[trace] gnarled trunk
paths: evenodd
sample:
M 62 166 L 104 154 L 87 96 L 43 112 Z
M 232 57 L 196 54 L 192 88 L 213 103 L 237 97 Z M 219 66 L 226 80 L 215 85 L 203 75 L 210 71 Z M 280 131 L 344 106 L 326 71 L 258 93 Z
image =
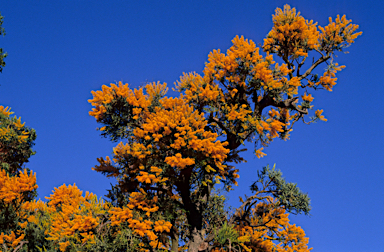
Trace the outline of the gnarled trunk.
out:
M 171 237 L 171 243 L 172 241 L 171 250 L 173 252 L 178 252 L 179 244 L 179 236 L 177 232 L 177 230 L 172 230 Z M 176 229 L 174 226 L 173 229 Z
M 204 238 L 203 235 L 202 230 L 197 230 L 196 227 L 195 228 L 192 232 L 189 243 L 188 250 L 190 252 L 197 252 L 206 251 L 207 247 L 208 249 L 208 244 L 204 242 Z

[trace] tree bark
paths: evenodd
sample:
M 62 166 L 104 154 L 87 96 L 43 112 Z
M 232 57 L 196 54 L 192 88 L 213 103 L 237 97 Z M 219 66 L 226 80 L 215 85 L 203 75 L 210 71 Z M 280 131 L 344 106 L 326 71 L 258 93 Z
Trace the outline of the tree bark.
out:
M 179 237 L 177 233 L 177 231 L 173 230 L 172 234 L 170 235 L 172 236 L 171 239 L 172 244 L 171 247 L 171 251 L 174 252 L 178 252 L 179 242 Z M 174 226 L 173 229 L 176 229 Z
M 182 199 L 186 213 L 187 221 L 190 227 L 189 229 L 190 233 L 189 235 L 188 252 L 195 252 L 204 251 L 204 246 L 203 225 L 203 220 L 200 207 L 199 208 L 198 202 L 194 202 L 190 197 L 190 191 L 189 184 L 184 184 L 179 187 L 180 191 L 180 195 Z M 202 245 L 203 247 L 199 247 Z
M 196 226 L 192 231 L 191 239 L 189 243 L 188 250 L 190 252 L 197 252 L 206 251 L 207 247 L 208 249 L 208 245 L 205 241 L 204 243 L 204 238 L 202 234 L 202 230 L 197 230 Z

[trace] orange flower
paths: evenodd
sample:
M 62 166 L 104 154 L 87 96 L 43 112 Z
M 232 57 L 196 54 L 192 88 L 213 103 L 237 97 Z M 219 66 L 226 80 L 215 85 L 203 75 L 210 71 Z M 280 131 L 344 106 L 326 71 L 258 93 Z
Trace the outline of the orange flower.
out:
M 315 113 L 316 117 L 321 120 L 323 121 L 327 121 L 327 119 L 322 115 L 323 111 L 324 110 L 317 110 Z
M 318 39 L 319 33 L 316 26 L 318 24 L 307 20 L 300 16 L 300 12 L 296 13 L 296 9 L 292 8 L 288 5 L 284 5 L 284 11 L 277 7 L 275 15 L 273 15 L 273 27 L 264 41 L 263 50 L 269 53 L 276 53 L 280 56 L 294 59 L 300 57 L 308 57 L 308 51 L 318 48 Z
M 307 96 L 306 92 L 302 97 L 303 100 L 308 102 L 312 102 L 314 98 L 313 98 L 311 94 L 308 94 Z
M 255 151 L 255 153 L 258 158 L 262 158 L 262 157 L 266 156 L 266 154 L 262 152 L 263 148 L 259 148 L 259 149 Z
M 12 114 L 14 113 L 12 112 L 11 112 L 9 107 L 0 106 L 0 113 L 1 113 L 7 117 Z

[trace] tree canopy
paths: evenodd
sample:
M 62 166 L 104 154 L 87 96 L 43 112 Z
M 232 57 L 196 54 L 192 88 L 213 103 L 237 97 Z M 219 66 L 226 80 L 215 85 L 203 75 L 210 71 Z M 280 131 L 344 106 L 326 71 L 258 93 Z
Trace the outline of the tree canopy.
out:
M 210 247 L 207 232 L 208 227 L 202 215 L 207 208 L 212 190 L 217 183 L 223 183 L 228 191 L 236 183 L 238 169 L 233 165 L 244 160 L 240 154 L 244 149 L 241 145 L 246 141 L 255 141 L 255 153 L 258 158 L 264 156 L 263 148 L 268 145 L 277 137 L 287 140 L 295 123 L 300 120 L 309 123 L 319 120 L 326 120 L 319 108 L 312 113 L 313 92 L 319 89 L 331 91 L 337 80 L 335 73 L 344 68 L 334 61 L 334 55 L 349 46 L 360 33 L 355 31 L 358 27 L 344 17 L 337 16 L 334 22 L 330 17 L 328 26 L 323 27 L 305 19 L 294 9 L 286 5 L 283 10 L 278 7 L 273 18 L 273 26 L 261 48 L 267 55 L 260 54 L 260 48 L 251 40 L 236 36 L 232 41 L 232 45 L 225 54 L 216 49 L 210 53 L 203 74 L 193 73 L 186 73 L 177 82 L 175 90 L 180 92 L 180 96 L 175 98 L 166 97 L 167 88 L 165 83 L 149 83 L 143 88 L 133 90 L 121 83 L 103 87 L 101 91 L 92 92 L 94 97 L 90 101 L 95 108 L 89 113 L 104 126 L 100 128 L 103 135 L 109 137 L 114 141 L 122 140 L 114 149 L 113 158 L 99 159 L 100 164 L 93 169 L 107 175 L 116 177 L 119 183 L 114 187 L 119 194 L 126 194 L 130 201 L 138 197 L 147 204 L 153 204 L 154 197 L 158 202 L 155 207 L 147 211 L 164 212 L 163 216 L 175 214 L 179 208 L 185 213 L 189 229 L 186 242 L 190 251 L 198 251 Z M 326 70 L 319 75 L 315 70 L 322 63 L 326 64 Z M 269 204 L 282 204 L 285 200 L 280 199 L 274 202 L 271 198 Z M 279 211 L 290 210 L 290 207 L 280 205 Z M 306 61 L 312 54 L 316 57 L 311 63 Z M 178 217 L 174 216 L 168 220 L 172 225 Z M 181 231 L 173 230 L 177 235 Z
M 222 191 L 232 190 L 239 177 L 236 164 L 247 161 L 242 156 L 245 141 L 253 142 L 255 155 L 260 158 L 266 155 L 263 151 L 275 138 L 288 139 L 294 125 L 300 120 L 308 124 L 321 120 L 325 121 L 322 109 L 315 109 L 312 104 L 314 92 L 322 88 L 331 92 L 337 80 L 336 73 L 345 67 L 335 62 L 335 55 L 351 45 L 362 32 L 355 31 L 359 28 L 344 17 L 330 18 L 328 26 L 322 27 L 304 18 L 287 4 L 283 9 L 277 8 L 273 20 L 273 26 L 260 48 L 251 40 L 236 35 L 226 53 L 216 50 L 211 51 L 202 74 L 185 72 L 176 83 L 174 90 L 180 93 L 178 97 L 167 97 L 167 83 L 153 82 L 135 90 L 121 82 L 102 87 L 100 91 L 92 91 L 93 97 L 89 102 L 94 106 L 90 113 L 101 125 L 100 134 L 119 144 L 113 149 L 113 157 L 98 158 L 99 163 L 93 169 L 117 180 L 110 190 L 105 201 L 88 192 L 84 195 L 75 185 L 63 185 L 55 189 L 47 202 L 34 200 L 33 192 L 37 187 L 35 177 L 29 170 L 17 173 L 33 152 L 34 131 L 24 126 L 18 118 L 11 119 L 9 108 L 0 107 L 1 124 L 0 139 L 2 170 L 0 174 L 0 203 L 9 207 L 14 216 L 12 225 L 1 230 L 0 241 L 6 251 L 11 248 L 15 251 L 174 251 L 309 251 L 308 239 L 301 227 L 289 223 L 288 214 L 310 214 L 309 197 L 294 184 L 286 181 L 278 169 L 267 166 L 258 172 L 258 179 L 250 187 L 252 195 L 241 199 L 241 206 L 233 211 L 225 207 L 226 200 Z M 22 150 L 20 155 L 6 156 L 11 148 Z M 30 192 L 30 197 L 17 196 Z M 320 65 L 326 66 L 324 71 L 318 70 Z M 12 221 L 8 219 L 3 221 L 7 226 Z M 21 183 L 16 189 L 10 185 Z

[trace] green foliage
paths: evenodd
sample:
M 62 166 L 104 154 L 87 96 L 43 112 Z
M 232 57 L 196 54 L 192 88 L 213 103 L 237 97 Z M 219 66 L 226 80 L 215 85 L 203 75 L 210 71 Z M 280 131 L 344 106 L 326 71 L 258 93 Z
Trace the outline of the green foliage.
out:
M 51 252 L 55 251 L 53 242 L 47 239 L 48 237 L 46 232 L 50 224 L 51 225 L 50 221 L 50 217 L 48 213 L 40 210 L 30 213 L 30 215 L 34 215 L 38 221 L 37 223 L 32 222 L 28 222 L 28 224 L 25 230 L 25 236 L 24 240 L 28 241 L 23 251 L 34 252 L 40 252 L 42 251 L 47 252 Z
M 21 170 L 24 164 L 27 163 L 30 157 L 36 153 L 32 148 L 35 144 L 36 134 L 35 130 L 24 125 L 24 124 L 20 124 L 20 119 L 13 117 L 7 116 L 0 112 L 0 129 L 7 133 L 0 134 L 0 168 L 5 170 L 8 174 L 13 175 L 17 174 L 19 170 Z M 28 136 L 24 141 L 20 141 L 20 137 Z M 24 126 L 18 128 L 17 124 L 19 124 Z
M 0 229 L 3 233 L 3 231 L 14 230 L 16 229 L 19 218 L 17 214 L 16 210 L 14 206 L 10 204 L 5 204 L 1 199 L 0 202 Z
M 234 230 L 234 225 L 228 225 L 226 221 L 222 227 L 221 227 L 216 236 L 216 240 L 219 244 L 224 245 L 225 245 L 229 242 L 234 242 L 238 240 L 239 235 L 235 229 Z
M 132 135 L 131 131 L 131 127 L 129 127 L 132 118 L 131 118 L 133 106 L 131 105 L 121 96 L 116 95 L 114 99 L 109 103 L 105 107 L 107 111 L 107 116 L 104 117 L 99 121 L 105 125 L 101 135 L 105 137 L 109 137 L 111 141 L 117 141 L 120 139 L 127 138 Z
M 91 252 L 108 251 L 115 252 L 124 251 L 131 252 L 138 251 L 139 245 L 139 240 L 135 238 L 132 232 L 128 227 L 122 228 L 122 230 L 115 235 L 116 230 L 112 228 L 108 227 L 107 233 L 99 234 L 97 241 L 96 239 L 96 244 L 89 247 L 87 251 Z
M 244 243 L 244 242 L 248 242 L 250 241 L 250 237 L 239 239 L 240 235 L 236 229 L 234 224 L 228 224 L 226 220 L 223 225 L 222 225 L 217 233 L 215 233 L 215 237 L 214 240 L 215 244 L 213 247 L 221 248 L 226 247 L 233 249 L 236 249 L 233 251 L 242 251 L 240 245 Z
M 221 191 L 213 189 L 207 203 L 207 207 L 203 212 L 204 219 L 207 224 L 206 224 L 208 229 L 209 226 L 213 227 L 218 226 L 218 224 L 223 222 L 226 218 L 227 214 L 228 214 L 226 209 L 225 208 L 226 199 L 224 195 L 223 195 Z
M 295 183 L 289 183 L 285 181 L 280 170 L 276 170 L 275 164 L 271 170 L 268 165 L 258 172 L 259 180 L 253 183 L 250 188 L 252 192 L 257 192 L 258 188 L 257 183 L 264 183 L 267 181 L 269 181 L 268 191 L 272 194 L 287 211 L 294 214 L 302 214 L 300 213 L 309 214 L 310 208 L 310 199 L 308 194 L 304 193 L 299 189 Z

